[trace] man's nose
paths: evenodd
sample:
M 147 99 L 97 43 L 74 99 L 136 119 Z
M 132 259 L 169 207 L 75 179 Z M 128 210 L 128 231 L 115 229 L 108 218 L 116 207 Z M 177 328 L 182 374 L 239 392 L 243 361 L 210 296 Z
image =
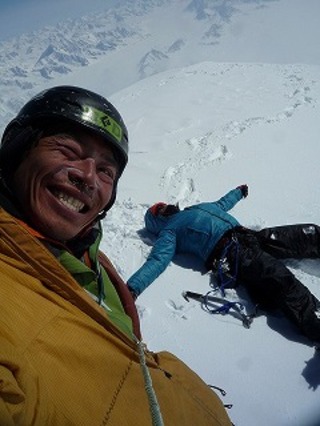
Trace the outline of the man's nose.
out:
M 96 180 L 96 167 L 95 160 L 91 158 L 86 158 L 79 161 L 78 160 L 78 164 L 71 168 L 68 173 L 69 173 L 69 178 L 70 180 L 75 179 L 79 181 L 81 181 L 89 187 L 92 188 L 94 187 Z

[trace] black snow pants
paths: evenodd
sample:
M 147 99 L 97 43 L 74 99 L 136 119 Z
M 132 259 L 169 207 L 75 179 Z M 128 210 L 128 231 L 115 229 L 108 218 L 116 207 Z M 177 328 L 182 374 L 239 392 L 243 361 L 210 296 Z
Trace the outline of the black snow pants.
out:
M 320 344 L 320 303 L 314 295 L 291 272 L 280 259 L 287 259 L 320 258 L 320 227 L 312 224 L 299 224 L 295 225 L 283 226 L 262 229 L 258 231 L 252 231 L 245 228 L 235 229 L 233 233 L 234 240 L 226 254 L 227 260 L 232 269 L 236 268 L 236 283 L 244 285 L 253 301 L 267 311 L 273 309 L 279 309 L 292 321 L 296 324 L 305 336 L 315 343 Z

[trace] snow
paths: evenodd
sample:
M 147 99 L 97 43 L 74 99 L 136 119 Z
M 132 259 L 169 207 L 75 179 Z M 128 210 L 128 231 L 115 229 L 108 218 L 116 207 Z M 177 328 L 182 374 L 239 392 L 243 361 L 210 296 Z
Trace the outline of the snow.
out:
M 249 184 L 249 196 L 230 211 L 243 225 L 254 228 L 303 222 L 320 224 L 320 145 L 317 140 L 320 133 L 320 59 L 318 51 L 319 28 L 316 21 L 319 4 L 316 0 L 244 1 L 217 2 L 226 5 L 226 11 L 211 8 L 211 2 L 193 1 L 199 7 L 198 14 L 211 13 L 213 21 L 195 20 L 184 12 L 188 1 L 160 2 L 146 14 L 130 14 L 130 7 L 122 16 L 130 21 L 129 29 L 137 31 L 135 38 L 93 60 L 88 65 L 75 68 L 68 62 L 68 74 L 50 75 L 50 80 L 42 79 L 33 71 L 35 62 L 49 45 L 43 40 L 29 34 L 19 42 L 3 44 L 2 61 L 0 125 L 7 121 L 30 95 L 57 84 L 75 84 L 95 90 L 109 98 L 120 111 L 129 129 L 130 141 L 130 159 L 119 185 L 117 201 L 105 220 L 102 247 L 125 281 L 142 264 L 151 249 L 153 238 L 144 230 L 143 217 L 146 209 L 156 201 L 179 202 L 182 208 L 193 203 L 218 199 L 230 189 L 244 183 Z M 205 294 L 210 288 L 211 277 L 194 257 L 179 255 L 167 269 L 137 300 L 144 340 L 152 351 L 168 350 L 176 354 L 201 376 L 206 383 L 223 388 L 228 394 L 220 397 L 223 402 L 233 404 L 228 413 L 235 426 L 320 426 L 320 355 L 316 356 L 313 347 L 280 313 L 255 318 L 250 329 L 244 328 L 239 319 L 231 315 L 209 315 L 197 301 L 183 299 L 182 292 L 188 290 Z M 320 299 L 320 262 L 316 260 L 289 261 L 285 264 Z M 227 290 L 227 298 L 241 301 L 249 313 L 254 308 L 244 291 Z M 60 44 L 58 35 L 63 34 L 74 43 L 67 26 L 60 25 L 55 47 L 57 53 L 67 48 Z M 217 16 L 217 34 L 204 42 L 203 31 L 210 28 Z M 92 15 L 86 27 L 88 39 L 95 36 Z M 34 49 L 32 54 L 24 53 L 20 64 L 18 52 L 28 52 L 28 45 Z M 85 40 L 87 35 L 76 32 L 78 40 Z M 110 23 L 108 15 L 99 22 Z M 146 78 L 140 79 L 142 70 L 146 71 Z M 178 50 L 169 48 L 177 41 Z M 58 58 L 54 66 L 62 65 Z
M 318 143 L 319 125 L 319 67 L 306 65 L 224 64 L 206 62 L 185 68 L 167 71 L 135 84 L 114 95 L 111 99 L 124 116 L 130 132 L 130 162 L 119 186 L 117 203 L 104 222 L 103 249 L 111 258 L 125 280 L 143 263 L 151 248 L 152 238 L 143 228 L 143 215 L 147 207 L 157 201 L 179 202 L 181 207 L 200 201 L 215 200 L 232 188 L 243 183 L 249 184 L 249 196 L 231 211 L 246 226 L 254 228 L 302 222 L 320 223 L 319 198 L 319 171 L 318 163 L 320 148 Z M 234 404 L 228 414 L 236 425 L 257 426 L 314 426 L 320 424 L 319 396 L 320 392 L 320 355 L 316 360 L 312 346 L 280 313 L 256 318 L 250 329 L 245 329 L 237 317 L 212 315 L 203 310 L 197 301 L 186 301 L 182 296 L 184 290 L 205 293 L 210 290 L 210 277 L 195 258 L 180 255 L 168 268 L 137 300 L 145 340 L 152 351 L 167 349 L 175 353 L 189 365 L 208 383 L 221 387 L 227 391 L 224 402 Z M 320 299 L 320 264 L 317 260 L 291 261 L 286 263 L 301 281 Z M 227 290 L 227 297 L 232 300 L 241 300 L 250 313 L 253 307 L 243 291 Z

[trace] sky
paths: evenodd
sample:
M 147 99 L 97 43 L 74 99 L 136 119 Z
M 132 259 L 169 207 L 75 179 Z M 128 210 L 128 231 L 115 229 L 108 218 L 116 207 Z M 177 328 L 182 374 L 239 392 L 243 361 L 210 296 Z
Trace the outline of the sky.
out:
M 231 211 L 243 225 L 257 229 L 270 226 L 303 222 L 320 224 L 320 170 L 319 166 L 320 150 L 320 62 L 314 61 L 318 38 L 312 38 L 316 13 L 303 15 L 302 4 L 312 5 L 314 13 L 319 4 L 314 1 L 282 0 L 268 10 L 259 8 L 247 15 L 239 14 L 233 23 L 233 33 L 227 32 L 218 45 L 220 63 L 212 58 L 187 67 L 180 66 L 146 78 L 113 93 L 110 99 L 121 113 L 129 130 L 130 140 L 129 164 L 119 183 L 117 202 L 103 223 L 104 233 L 102 247 L 125 281 L 142 264 L 150 251 L 153 240 L 144 230 L 143 215 L 150 205 L 158 201 L 179 202 L 182 208 L 193 203 L 218 199 L 232 188 L 244 183 L 249 185 L 249 196 Z M 204 293 L 212 289 L 210 277 L 195 258 L 179 255 L 167 269 L 138 299 L 137 303 L 145 342 L 152 351 L 168 350 L 176 354 L 200 375 L 205 382 L 222 388 L 227 392 L 226 396 L 219 395 L 224 403 L 233 405 L 228 413 L 235 426 L 320 426 L 320 357 L 311 346 L 280 313 L 259 316 L 247 330 L 236 317 L 210 315 L 195 301 L 187 302 L 181 295 L 186 290 Z M 127 56 L 126 49 L 112 53 L 113 62 L 107 57 L 64 76 L 41 83 L 43 87 L 67 82 L 105 92 L 105 69 L 113 79 L 120 75 L 116 66 L 109 71 L 108 66 Z M 320 299 L 320 260 L 286 261 L 288 268 Z M 255 59 L 246 48 L 251 36 L 249 22 L 260 29 L 258 46 L 261 53 L 259 62 L 248 63 L 248 58 Z M 137 43 L 129 48 L 128 72 L 132 71 L 144 51 Z M 227 297 L 232 300 L 241 300 L 249 313 L 253 305 L 244 291 L 227 290 Z M 295 8 L 290 9 L 290 32 L 282 31 L 280 16 L 287 18 L 288 5 L 295 3 Z M 271 46 L 278 47 L 279 62 L 270 64 Z M 281 63 L 282 54 L 296 46 L 296 56 L 289 56 Z M 307 58 L 304 64 L 289 63 L 291 57 Z M 13 102 L 19 99 L 21 88 L 12 92 Z M 35 76 L 28 75 L 24 80 L 34 83 Z M 1 109 L 8 104 L 2 101 Z
M 120 0 L 53 0 L 1 0 L 0 5 L 0 40 L 4 40 L 9 38 L 18 36 L 26 32 L 40 29 L 47 25 L 55 25 L 60 21 L 65 20 L 69 18 L 73 19 L 89 13 L 98 12 L 114 6 Z

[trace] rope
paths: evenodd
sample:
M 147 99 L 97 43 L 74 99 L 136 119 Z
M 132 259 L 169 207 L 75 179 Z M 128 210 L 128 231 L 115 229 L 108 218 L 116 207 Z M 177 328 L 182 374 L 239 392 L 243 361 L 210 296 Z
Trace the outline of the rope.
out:
M 145 384 L 145 388 L 148 398 L 149 402 L 149 406 L 152 420 L 152 426 L 164 426 L 164 424 L 159 404 L 153 387 L 152 380 L 149 370 L 146 363 L 145 355 L 144 350 L 143 343 L 137 339 L 136 340 L 139 354 L 140 362 Z

